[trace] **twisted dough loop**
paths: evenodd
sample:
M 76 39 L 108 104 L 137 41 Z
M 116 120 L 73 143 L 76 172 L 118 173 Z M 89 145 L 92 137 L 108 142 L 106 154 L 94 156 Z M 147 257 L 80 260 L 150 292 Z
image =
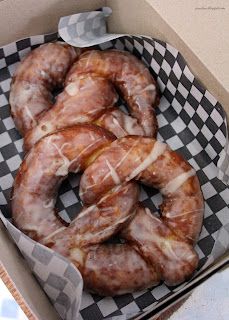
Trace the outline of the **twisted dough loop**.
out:
M 70 70 L 66 79 L 64 89 L 62 93 L 58 95 L 57 100 L 53 107 L 44 114 L 39 117 L 37 125 L 32 128 L 25 136 L 24 149 L 28 150 L 40 139 L 44 136 L 56 130 L 79 123 L 94 122 L 106 128 L 118 137 L 130 134 L 134 134 L 151 136 L 155 136 L 157 132 L 157 123 L 154 109 L 157 105 L 159 100 L 156 84 L 148 69 L 137 59 L 133 56 L 126 52 L 112 51 L 103 52 L 93 50 L 82 54 Z M 116 87 L 122 94 L 127 103 L 131 113 L 136 118 L 133 118 L 116 109 L 107 110 L 114 106 L 117 100 L 117 95 L 111 83 L 115 84 Z
M 65 87 L 63 92 L 58 95 L 55 105 L 46 112 L 38 121 L 38 125 L 28 131 L 25 136 L 24 147 L 25 150 L 29 150 L 32 146 L 44 136 L 56 130 L 58 130 L 74 124 L 91 122 L 99 117 L 104 111 L 112 107 L 117 100 L 117 95 L 112 85 L 107 80 L 97 77 L 89 76 L 87 77 L 80 77 L 69 86 Z
M 143 89 L 154 83 L 144 67 L 128 54 L 115 51 L 102 52 L 92 51 L 81 56 L 68 73 L 64 90 L 57 98 L 55 105 L 37 119 L 37 125 L 27 131 L 25 138 L 26 149 L 30 149 L 36 143 L 24 160 L 15 179 L 12 204 L 13 218 L 16 225 L 31 237 L 50 247 L 69 258 L 75 263 L 82 273 L 86 288 L 102 295 L 116 295 L 143 289 L 157 284 L 162 278 L 168 284 L 177 284 L 190 277 L 197 265 L 198 258 L 193 246 L 200 231 L 203 213 L 203 200 L 198 180 L 192 168 L 183 158 L 172 151 L 166 145 L 151 138 L 135 136 L 123 137 L 130 133 L 143 135 L 150 130 L 149 135 L 155 134 L 155 118 L 150 105 L 156 106 L 157 97 L 155 88 Z M 64 226 L 55 214 L 55 201 L 59 185 L 69 172 L 84 171 L 80 184 L 80 194 L 85 206 L 77 217 L 72 221 L 68 227 Z M 138 203 L 138 188 L 132 178 L 159 189 L 163 196 L 160 219 Z M 138 121 L 113 108 L 116 98 L 116 94 L 111 85 L 104 77 L 108 78 L 118 87 Z M 94 125 L 84 124 L 67 127 L 80 121 L 91 121 L 105 127 L 121 138 L 116 141 L 114 136 L 105 130 Z M 104 242 L 117 232 L 126 242 L 123 244 L 105 244 Z M 122 63 L 122 69 L 116 62 Z M 106 94 L 101 96 L 104 89 Z
M 38 117 L 44 112 L 51 108 L 52 104 L 52 96 L 51 92 L 54 88 L 62 86 L 67 73 L 70 67 L 79 54 L 73 47 L 63 43 L 48 43 L 50 44 L 45 44 L 30 52 L 25 58 L 22 63 L 20 63 L 12 80 L 10 96 L 11 114 L 19 131 L 22 135 L 37 124 Z
M 79 75 L 94 74 L 107 78 L 116 86 L 121 93 L 127 103 L 133 117 L 137 119 L 142 127 L 145 135 L 148 136 L 155 136 L 157 131 L 157 122 L 154 108 L 158 105 L 159 101 L 157 86 L 148 69 L 134 56 L 127 52 L 115 50 L 101 51 L 92 50 L 82 54 L 79 60 L 68 73 L 66 81 L 73 81 L 78 78 Z

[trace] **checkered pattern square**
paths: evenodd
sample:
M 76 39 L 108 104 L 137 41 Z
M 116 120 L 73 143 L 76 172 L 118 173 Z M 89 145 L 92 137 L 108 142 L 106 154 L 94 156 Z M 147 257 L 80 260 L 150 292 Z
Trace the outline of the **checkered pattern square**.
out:
M 101 50 L 111 48 L 130 51 L 144 62 L 156 79 L 161 92 L 162 96 L 157 112 L 159 127 L 158 139 L 164 141 L 187 159 L 197 172 L 205 199 L 205 215 L 203 227 L 196 249 L 200 258 L 200 262 L 197 274 L 203 270 L 229 248 L 229 211 L 228 207 L 229 189 L 218 177 L 224 178 L 228 182 L 228 147 L 226 118 L 223 109 L 213 96 L 197 81 L 179 52 L 167 43 L 149 37 L 129 36 L 124 36 L 104 43 L 98 46 Z M 10 219 L 10 192 L 15 175 L 23 157 L 22 146 L 23 140 L 16 130 L 11 117 L 8 103 L 11 77 L 20 59 L 28 52 L 40 44 L 55 40 L 59 37 L 55 34 L 31 37 L 8 45 L 0 49 L 0 149 L 0 207 L 5 217 Z M 55 307 L 63 319 L 75 319 L 80 300 L 81 281 L 79 275 L 70 262 L 52 251 L 26 237 L 7 220 L 2 217 L 15 242 Z M 185 289 L 185 283 L 178 287 L 168 287 L 162 283 L 158 286 L 144 291 L 113 298 L 94 295 L 83 292 L 79 318 L 84 320 L 109 318 L 118 319 L 129 319 L 135 314 L 141 314 L 166 298 L 172 297 L 174 292 Z M 79 189 L 79 176 L 70 175 L 60 188 L 57 204 L 61 216 L 69 222 L 82 207 L 78 193 Z M 161 196 L 158 191 L 151 188 L 142 187 L 140 201 L 155 211 L 161 202 Z M 120 98 L 120 105 L 125 109 L 124 103 Z M 68 17 L 68 23 L 71 24 L 71 17 Z

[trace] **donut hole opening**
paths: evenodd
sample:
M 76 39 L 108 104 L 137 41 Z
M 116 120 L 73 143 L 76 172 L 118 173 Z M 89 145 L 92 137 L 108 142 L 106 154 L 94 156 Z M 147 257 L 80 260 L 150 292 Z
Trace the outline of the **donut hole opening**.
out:
M 60 217 L 61 220 L 66 222 L 68 224 L 75 218 L 76 218 L 82 209 L 82 203 L 79 196 L 79 183 L 81 175 L 82 174 L 76 173 L 69 173 L 67 177 L 62 182 L 58 190 L 58 193 L 56 201 L 55 207 L 57 210 L 56 214 Z
M 161 211 L 160 207 L 163 201 L 162 195 L 161 194 L 158 189 L 152 188 L 154 187 L 149 187 L 145 185 L 140 184 L 140 189 L 141 191 L 139 200 L 143 206 L 150 209 L 151 213 L 152 213 L 160 218 L 161 216 Z
M 56 88 L 52 91 L 51 95 L 52 93 L 51 98 L 52 105 L 53 104 L 55 104 L 58 96 L 63 90 L 63 87 L 58 87 L 60 88 L 54 87 Z

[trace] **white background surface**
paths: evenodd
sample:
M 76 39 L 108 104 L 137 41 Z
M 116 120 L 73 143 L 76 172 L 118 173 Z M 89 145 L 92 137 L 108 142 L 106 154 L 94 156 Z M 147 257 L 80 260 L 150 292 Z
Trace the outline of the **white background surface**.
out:
M 0 280 L 0 320 L 26 320 L 27 318 L 21 309 L 16 302 L 13 297 L 8 290 L 1 279 Z
M 189 299 L 171 316 L 169 320 L 229 320 L 229 266 L 228 268 L 214 275 L 201 285 L 195 289 Z

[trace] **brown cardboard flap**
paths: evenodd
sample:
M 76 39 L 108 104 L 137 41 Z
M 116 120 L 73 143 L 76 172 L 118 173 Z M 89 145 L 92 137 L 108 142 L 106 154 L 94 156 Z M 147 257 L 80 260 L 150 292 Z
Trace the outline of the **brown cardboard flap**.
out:
M 229 4 L 228 0 L 203 0 L 181 1 L 177 0 L 173 1 L 165 0 L 147 0 L 171 27 L 177 33 L 199 58 L 206 67 L 210 69 L 218 81 L 229 91 L 229 72 L 224 72 L 228 69 L 228 59 L 225 58 L 229 56 L 229 38 L 226 36 L 229 31 Z
M 1 32 L 0 41 L 0 46 L 24 37 L 32 35 L 41 34 L 57 31 L 58 22 L 60 17 L 79 12 L 95 10 L 105 5 L 105 1 L 101 0 L 67 0 L 69 1 L 61 0 L 19 0 L 4 0 L 0 2 L 0 28 Z

